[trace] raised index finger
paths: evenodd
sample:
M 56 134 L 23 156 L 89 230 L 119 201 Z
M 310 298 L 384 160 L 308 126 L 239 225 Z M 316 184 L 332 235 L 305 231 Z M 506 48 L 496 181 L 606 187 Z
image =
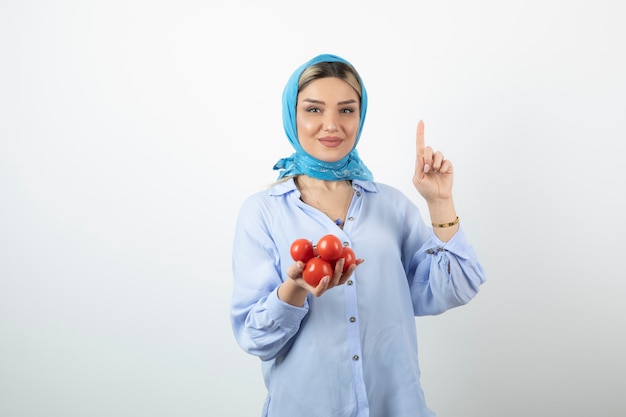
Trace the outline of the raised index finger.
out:
M 416 147 L 417 155 L 419 156 L 423 156 L 424 154 L 425 145 L 424 136 L 424 124 L 423 120 L 420 119 L 417 125 L 416 143 Z

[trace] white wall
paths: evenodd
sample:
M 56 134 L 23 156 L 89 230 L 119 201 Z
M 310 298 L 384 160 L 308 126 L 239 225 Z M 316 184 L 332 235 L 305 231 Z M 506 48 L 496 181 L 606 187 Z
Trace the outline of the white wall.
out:
M 626 115 L 626 5 L 620 1 L 344 1 L 62 1 L 3 0 L 0 7 L 0 413 L 4 417 L 259 416 L 264 393 L 258 360 L 242 352 L 234 342 L 228 320 L 231 242 L 236 211 L 243 198 L 274 180 L 273 162 L 292 152 L 282 130 L 280 96 L 285 80 L 298 65 L 320 52 L 336 53 L 352 61 L 362 73 L 370 96 L 369 111 L 359 150 L 377 180 L 393 184 L 420 199 L 411 186 L 415 125 L 419 117 L 426 121 L 426 140 L 454 162 L 457 209 L 489 276 L 473 303 L 440 316 L 417 319 L 425 391 L 439 417 L 624 416 L 626 407 L 622 392 L 625 372 L 626 278 L 623 259 Z

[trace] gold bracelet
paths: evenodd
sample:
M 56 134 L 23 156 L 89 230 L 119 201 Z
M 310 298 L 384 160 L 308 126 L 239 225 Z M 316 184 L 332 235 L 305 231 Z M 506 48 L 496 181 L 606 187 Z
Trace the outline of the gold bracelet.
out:
M 441 228 L 445 228 L 453 226 L 459 223 L 459 217 L 457 216 L 455 220 L 453 222 L 445 223 L 441 223 L 437 224 L 435 223 L 431 223 L 433 227 Z

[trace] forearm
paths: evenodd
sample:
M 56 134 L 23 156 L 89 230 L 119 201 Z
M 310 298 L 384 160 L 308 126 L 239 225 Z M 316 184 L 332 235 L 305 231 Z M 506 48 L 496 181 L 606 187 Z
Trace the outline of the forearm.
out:
M 447 224 L 455 222 L 457 218 L 457 214 L 452 197 L 446 199 L 427 201 L 431 222 L 435 225 Z M 457 224 L 445 227 L 439 227 L 433 226 L 433 230 L 435 234 L 441 241 L 446 242 L 450 240 L 457 232 L 459 228 L 458 221 Z
M 299 286 L 291 279 L 288 279 L 278 287 L 278 298 L 288 304 L 298 307 L 304 306 L 308 292 L 307 290 Z
M 235 335 L 240 345 L 244 350 L 265 360 L 271 359 L 277 356 L 293 336 L 297 333 L 301 322 L 308 312 L 308 304 L 303 307 L 297 307 L 286 303 L 279 299 L 275 290 L 265 298 L 252 305 L 244 306 L 237 303 L 232 306 L 231 313 Z
M 480 287 L 485 280 L 484 270 L 478 260 L 475 252 L 468 242 L 463 230 L 459 229 L 453 238 L 442 247 L 434 237 L 428 241 L 416 252 L 412 261 L 416 268 L 412 274 L 411 289 L 416 315 L 435 315 L 468 302 L 478 293 Z

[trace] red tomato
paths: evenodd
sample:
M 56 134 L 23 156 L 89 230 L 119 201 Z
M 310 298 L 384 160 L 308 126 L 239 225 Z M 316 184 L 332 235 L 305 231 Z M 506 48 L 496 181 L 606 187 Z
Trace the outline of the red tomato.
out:
M 330 263 L 318 257 L 314 257 L 309 260 L 306 264 L 304 269 L 302 273 L 303 279 L 310 285 L 316 287 L 324 276 L 332 276 L 334 272 Z
M 312 242 L 304 238 L 300 238 L 293 241 L 290 248 L 290 253 L 294 261 L 301 261 L 305 263 L 309 260 L 314 257 L 314 248 Z
M 346 272 L 350 266 L 356 263 L 356 257 L 354 252 L 351 248 L 347 247 L 344 247 L 342 257 L 344 260 L 343 272 Z
M 343 246 L 341 240 L 336 236 L 331 234 L 327 234 L 319 239 L 316 248 L 318 253 L 321 258 L 325 260 L 330 262 L 335 261 L 341 257 L 343 250 Z

